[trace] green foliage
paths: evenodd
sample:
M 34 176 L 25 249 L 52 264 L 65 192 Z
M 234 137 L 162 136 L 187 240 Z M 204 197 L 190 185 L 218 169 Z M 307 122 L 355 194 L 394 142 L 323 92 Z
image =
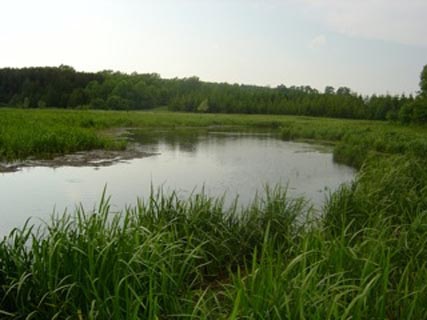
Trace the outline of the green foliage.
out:
M 324 92 L 326 94 L 335 94 L 335 90 L 334 87 L 330 86 L 326 86 Z
M 427 65 L 425 65 L 421 73 L 420 80 L 420 85 L 421 93 L 426 99 L 427 97 Z
M 337 89 L 336 94 L 339 95 L 351 95 L 351 89 L 347 87 L 341 87 Z
M 116 142 L 110 137 L 103 135 L 104 129 L 123 127 L 178 127 L 182 126 L 201 127 L 222 125 L 227 126 L 241 126 L 273 129 L 280 130 L 283 138 L 288 139 L 311 139 L 337 142 L 334 152 L 335 159 L 360 168 L 368 152 L 399 154 L 409 153 L 419 156 L 427 156 L 427 148 L 425 140 L 425 132 L 422 128 L 394 125 L 376 121 L 343 120 L 285 116 L 251 115 L 235 115 L 172 113 L 159 109 L 156 113 L 150 112 L 109 112 L 82 110 L 34 110 L 0 109 L 0 159 L 10 159 L 25 158 L 29 156 L 44 157 L 71 152 L 99 148 L 112 148 L 123 147 L 123 142 Z
M 202 82 L 196 77 L 180 79 L 162 79 L 156 74 L 128 74 L 106 71 L 95 73 L 83 73 L 66 66 L 55 68 L 0 69 L 0 104 L 33 108 L 40 107 L 40 101 L 44 102 L 43 106 L 63 108 L 80 108 L 85 105 L 97 109 L 132 110 L 144 110 L 167 106 L 174 111 L 222 113 L 271 114 L 301 115 L 359 119 L 396 120 L 400 108 L 412 98 L 386 96 L 363 98 L 346 87 L 341 87 L 336 90 L 329 86 L 325 88 L 325 93 L 321 93 L 309 86 L 294 86 L 288 87 L 281 85 L 275 88 L 221 83 Z
M 174 194 L 157 193 L 120 213 L 113 213 L 106 198 L 102 198 L 98 209 L 90 213 L 79 207 L 73 214 L 55 215 L 48 224 L 38 230 L 29 223 L 21 229 L 15 229 L 0 242 L 0 319 L 49 319 L 53 318 L 90 319 L 162 319 L 166 318 L 225 319 L 425 319 L 427 315 L 427 271 L 425 258 L 427 254 L 427 176 L 426 171 L 427 145 L 424 128 L 393 125 L 382 122 L 292 117 L 133 112 L 66 111 L 52 110 L 6 110 L 0 110 L 0 149 L 12 152 L 43 150 L 49 145 L 54 149 L 82 147 L 95 136 L 98 130 L 115 127 L 242 125 L 257 127 L 279 128 L 287 139 L 310 139 L 336 142 L 334 154 L 343 161 L 361 167 L 356 180 L 330 195 L 322 211 L 317 213 L 302 199 L 289 199 L 283 189 L 270 189 L 249 207 L 240 209 L 236 206 L 225 208 L 221 199 L 210 199 L 201 193 L 183 201 Z
M 366 121 L 332 120 L 322 120 L 306 118 L 285 122 L 281 130 L 283 139 L 305 139 L 331 141 L 335 142 L 334 151 L 334 159 L 339 162 L 345 163 L 355 167 L 360 168 L 370 154 L 379 154 L 383 155 L 396 154 L 410 154 L 422 158 L 427 156 L 427 144 L 425 141 L 425 130 L 421 128 L 409 127 L 398 125 L 387 124 L 382 122 Z
M 205 100 L 201 102 L 197 108 L 197 112 L 200 112 L 205 113 L 209 111 L 209 106 L 208 101 L 206 98 Z
M 180 200 L 174 195 L 153 194 L 147 202 L 140 201 L 137 207 L 112 216 L 108 202 L 103 198 L 97 211 L 88 213 L 81 208 L 72 216 L 67 214 L 53 217 L 51 222 L 41 232 L 36 232 L 31 227 L 13 231 L 0 244 L 0 312 L 5 318 L 24 318 L 31 314 L 32 319 L 44 319 L 73 317 L 108 319 L 154 319 L 161 317 L 191 316 L 208 311 L 197 306 L 197 300 L 204 302 L 203 290 L 222 278 L 232 269 L 251 259 L 255 249 L 266 236 L 266 231 L 278 235 L 277 244 L 281 246 L 292 237 L 293 223 L 297 215 L 304 211 L 304 203 L 299 200 L 286 200 L 285 193 L 279 189 L 269 192 L 266 201 L 259 201 L 242 213 L 233 208 L 225 211 L 220 200 L 214 201 L 201 194 L 186 201 Z
M 367 101 L 368 107 L 369 112 L 370 110 L 370 119 L 381 120 L 387 119 L 388 120 L 397 120 L 399 112 L 406 103 L 413 101 L 413 99 L 403 96 L 399 97 L 383 96 L 378 96 L 374 95 Z
M 89 82 L 103 79 L 100 74 L 77 72 L 72 68 L 67 66 L 61 66 L 57 68 L 50 67 L 40 68 L 28 68 L 18 69 L 8 68 L 0 69 L 0 102 L 16 106 L 22 104 L 26 107 L 37 108 L 39 101 L 43 101 L 47 107 L 74 107 L 80 104 L 84 104 L 88 103 L 87 99 L 82 92 L 84 88 Z
M 130 104 L 131 103 L 127 100 L 116 95 L 111 95 L 106 102 L 106 106 L 107 105 L 109 109 L 121 110 L 125 110 L 129 108 Z
M 5 319 L 136 319 L 183 318 L 208 319 L 427 319 L 427 267 L 427 176 L 425 171 L 427 154 L 426 129 L 372 121 L 359 121 L 271 116 L 200 114 L 38 110 L 18 110 L 0 109 L 0 160 L 33 156 L 48 157 L 54 154 L 99 148 L 115 148 L 124 146 L 100 134 L 103 129 L 121 127 L 242 125 L 280 129 L 284 139 L 307 139 L 334 142 L 334 159 L 360 168 L 357 179 L 330 195 L 320 215 L 312 222 L 313 210 L 303 199 L 289 199 L 281 188 L 267 191 L 263 198 L 240 210 L 224 207 L 222 201 L 197 194 L 190 199 L 180 200 L 176 195 L 152 194 L 149 199 L 119 213 L 113 213 L 104 196 L 97 211 L 87 212 L 80 208 L 73 214 L 55 215 L 48 224 L 38 230 L 29 224 L 14 230 L 0 242 L 0 318 Z M 205 83 L 196 78 L 163 80 L 157 75 L 130 75 L 108 72 L 93 74 L 76 73 L 71 67 L 63 66 L 59 68 L 0 69 L 0 103 L 30 108 L 55 106 L 72 108 L 90 105 L 97 108 L 130 109 L 146 109 L 167 105 L 174 110 L 207 112 L 292 114 L 336 117 L 399 120 L 404 123 L 425 124 L 427 119 L 425 67 L 421 76 L 421 95 L 415 99 L 403 97 L 372 97 L 365 99 L 353 94 L 349 88 L 327 89 L 323 95 L 309 87 L 273 88 Z
M 32 318 L 131 319 L 188 318 L 193 319 L 349 319 L 424 319 L 427 315 L 427 271 L 425 259 L 427 252 L 427 206 L 425 161 L 409 156 L 385 158 L 372 157 L 351 186 L 344 186 L 330 197 L 318 221 L 301 223 L 301 217 L 310 217 L 312 210 L 301 200 L 288 199 L 284 190 L 268 190 L 263 198 L 243 210 L 225 209 L 220 199 L 210 199 L 200 193 L 187 200 L 179 200 L 175 194 L 168 196 L 158 193 L 121 213 L 112 213 L 104 197 L 95 212 L 85 212 L 81 207 L 73 214 L 57 215 L 44 227 L 38 231 L 28 223 L 24 228 L 13 230 L 0 244 L 0 311 L 4 319 Z
M 412 122 L 413 116 L 413 110 L 414 104 L 415 103 L 411 102 L 403 105 L 399 112 L 399 121 L 403 124 L 409 124 Z
M 399 115 L 399 119 L 402 123 L 407 124 L 411 123 L 418 124 L 427 124 L 427 98 L 419 97 L 413 101 L 408 103 L 404 105 L 400 111 Z
M 74 118 L 64 110 L 60 113 L 44 110 L 34 111 L 0 110 L 0 161 L 6 160 L 23 159 L 32 156 L 44 158 L 48 158 L 58 154 L 64 154 L 79 151 L 98 149 L 123 148 L 123 143 L 117 142 L 102 135 L 92 127 L 87 126 L 87 120 L 91 118 L 83 115 L 85 113 L 79 113 L 83 116 Z

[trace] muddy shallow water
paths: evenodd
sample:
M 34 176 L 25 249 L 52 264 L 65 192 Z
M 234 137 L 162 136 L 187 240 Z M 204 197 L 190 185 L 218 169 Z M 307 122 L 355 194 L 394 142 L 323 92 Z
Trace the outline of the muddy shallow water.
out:
M 126 150 L 97 150 L 77 152 L 72 154 L 63 155 L 54 157 L 51 159 L 30 159 L 12 162 L 0 162 L 0 173 L 15 172 L 22 170 L 23 168 L 36 167 L 48 167 L 55 168 L 68 166 L 75 167 L 82 167 L 86 166 L 91 167 L 98 167 L 109 166 L 123 161 L 151 156 L 157 154 L 152 152 L 150 153 L 143 150 L 144 148 L 138 143 L 129 143 L 129 144 Z
M 257 192 L 262 194 L 265 184 L 274 185 L 278 184 L 287 185 L 291 196 L 305 196 L 319 208 L 328 193 L 334 190 L 342 183 L 351 181 L 355 173 L 354 169 L 333 162 L 330 148 L 303 143 L 282 141 L 274 133 L 238 132 L 225 132 L 201 130 L 152 130 L 133 135 L 135 142 L 127 152 L 102 152 L 82 153 L 56 159 L 52 162 L 39 162 L 27 163 L 20 171 L 0 173 L 0 234 L 4 234 L 16 226 L 21 226 L 29 216 L 47 220 L 53 211 L 62 212 L 67 208 L 70 212 L 80 202 L 87 209 L 93 208 L 100 198 L 103 188 L 107 185 L 107 193 L 112 195 L 111 200 L 112 208 L 117 211 L 128 205 L 135 204 L 137 197 L 146 197 L 152 188 L 162 187 L 166 192 L 176 191 L 184 198 L 203 187 L 206 193 L 213 196 L 225 196 L 229 202 L 238 195 L 240 204 L 249 204 Z

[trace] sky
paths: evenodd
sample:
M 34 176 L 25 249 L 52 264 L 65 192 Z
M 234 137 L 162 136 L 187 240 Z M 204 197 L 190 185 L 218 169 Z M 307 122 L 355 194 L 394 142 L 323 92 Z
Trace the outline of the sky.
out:
M 62 64 L 69 65 L 80 71 L 112 70 L 125 72 L 158 73 L 165 78 L 198 76 L 201 80 L 274 86 L 309 85 L 322 91 L 328 84 L 335 87 L 346 86 L 362 94 L 389 94 L 414 93 L 419 89 L 419 76 L 423 66 L 427 64 L 427 0 L 196 0 L 0 0 L 0 67 L 58 66 Z

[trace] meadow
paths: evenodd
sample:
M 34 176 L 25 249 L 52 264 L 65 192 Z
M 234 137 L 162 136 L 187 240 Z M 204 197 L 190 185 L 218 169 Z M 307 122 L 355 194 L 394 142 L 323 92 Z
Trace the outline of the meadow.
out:
M 47 158 L 60 154 L 97 149 L 121 149 L 125 147 L 125 142 L 116 140 L 108 133 L 109 129 L 117 128 L 160 127 L 203 127 L 220 125 L 227 126 L 277 127 L 279 123 L 275 121 L 273 116 L 252 116 L 206 115 L 163 112 L 130 112 L 108 111 L 44 110 L 31 110 L 9 109 L 0 109 L 0 160 L 9 160 L 24 159 L 28 157 Z
M 168 112 L 161 108 L 157 111 L 135 111 L 131 112 L 121 111 L 68 110 L 52 109 L 35 109 L 27 110 L 7 108 L 0 108 L 0 160 L 12 160 L 29 158 L 49 158 L 55 155 L 97 149 L 124 149 L 126 142 L 117 140 L 108 132 L 112 128 L 133 128 L 166 127 L 170 128 L 226 126 L 271 129 L 280 131 L 284 139 L 304 139 L 337 144 L 335 155 L 337 160 L 360 168 L 367 151 L 374 151 L 390 154 L 400 154 L 413 153 L 419 156 L 427 156 L 427 143 L 424 138 L 427 130 L 422 127 L 406 126 L 379 121 L 333 119 L 295 116 L 249 115 L 205 114 Z M 356 146 L 362 153 L 348 150 Z
M 111 212 L 107 195 L 103 196 L 96 212 L 86 212 L 82 207 L 73 213 L 54 216 L 44 227 L 37 229 L 30 224 L 16 228 L 0 242 L 0 318 L 9 319 L 357 319 L 427 319 L 427 245 L 427 186 L 425 129 L 382 122 L 322 119 L 289 116 L 209 115 L 173 113 L 28 110 L 0 109 L 0 154 L 6 159 L 49 156 L 59 153 L 97 148 L 122 148 L 123 144 L 104 132 L 116 127 L 246 126 L 279 130 L 284 139 L 302 139 L 333 144 L 335 159 L 360 168 L 356 180 L 330 195 L 319 217 L 305 199 L 289 199 L 284 188 L 273 186 L 246 208 L 226 208 L 221 199 L 212 199 L 202 194 L 197 194 L 186 200 L 154 190 L 151 197 L 117 214 Z M 59 141 L 55 147 L 42 147 L 50 141 Z

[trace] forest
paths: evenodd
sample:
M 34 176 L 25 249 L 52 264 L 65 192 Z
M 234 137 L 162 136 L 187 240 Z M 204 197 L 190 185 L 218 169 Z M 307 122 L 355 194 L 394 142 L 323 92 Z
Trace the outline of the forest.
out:
M 6 68 L 0 69 L 0 106 L 8 106 L 24 108 L 61 108 L 84 109 L 135 110 L 144 110 L 167 106 L 172 111 L 211 113 L 270 114 L 297 115 L 338 118 L 399 121 L 403 123 L 416 123 L 421 124 L 427 122 L 427 64 L 422 70 L 420 80 L 420 90 L 416 96 L 379 95 L 363 96 L 346 87 L 335 88 L 328 86 L 321 92 L 309 86 L 290 86 L 280 85 L 275 88 L 250 85 L 205 82 L 196 77 L 163 79 L 157 74 L 127 74 L 108 70 L 95 73 L 79 72 L 69 66 L 62 65 L 57 67 Z

